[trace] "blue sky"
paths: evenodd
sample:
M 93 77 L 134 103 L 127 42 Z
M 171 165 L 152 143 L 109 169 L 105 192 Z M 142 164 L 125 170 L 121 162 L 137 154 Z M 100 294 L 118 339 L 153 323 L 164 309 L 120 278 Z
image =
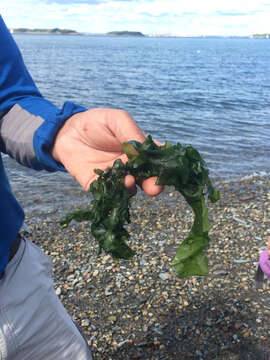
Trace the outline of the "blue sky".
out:
M 270 0 L 202 0 L 84 0 L 0 0 L 0 12 L 9 28 L 25 27 L 32 28 L 52 28 L 56 27 L 73 29 L 80 32 L 101 33 L 117 30 L 141 31 L 145 34 L 166 34 L 189 35 L 250 35 L 256 33 L 270 33 Z

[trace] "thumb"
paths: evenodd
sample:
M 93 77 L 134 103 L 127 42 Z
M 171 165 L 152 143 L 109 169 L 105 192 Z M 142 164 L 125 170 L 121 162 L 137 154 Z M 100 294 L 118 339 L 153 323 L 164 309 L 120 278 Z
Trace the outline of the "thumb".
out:
M 135 121 L 129 113 L 123 110 L 117 110 L 117 113 L 111 112 L 107 118 L 107 126 L 121 144 L 122 143 L 132 140 L 135 140 L 142 143 L 146 139 L 146 134 L 142 130 L 136 123 Z

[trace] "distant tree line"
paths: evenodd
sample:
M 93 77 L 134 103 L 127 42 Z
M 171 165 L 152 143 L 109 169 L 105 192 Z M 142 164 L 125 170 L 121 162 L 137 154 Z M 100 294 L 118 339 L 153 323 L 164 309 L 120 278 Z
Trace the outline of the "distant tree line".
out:
M 129 31 L 111 31 L 113 32 L 108 32 L 107 35 L 116 36 L 133 36 L 144 37 L 144 36 L 141 32 Z
M 79 33 L 73 30 L 56 28 L 50 29 L 35 29 L 21 28 L 12 29 L 14 33 L 41 33 L 58 34 L 77 34 Z
M 265 38 L 270 39 L 270 34 L 268 33 L 264 33 L 266 34 L 255 34 L 251 37 L 256 38 Z

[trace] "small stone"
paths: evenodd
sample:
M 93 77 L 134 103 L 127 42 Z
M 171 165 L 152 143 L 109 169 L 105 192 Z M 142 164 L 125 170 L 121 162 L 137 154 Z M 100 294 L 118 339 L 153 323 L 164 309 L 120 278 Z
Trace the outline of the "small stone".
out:
M 240 321 L 237 321 L 234 326 L 235 329 L 238 330 L 242 327 L 242 325 Z
M 243 337 L 246 338 L 250 336 L 250 334 L 251 330 L 249 329 L 247 330 L 243 333 Z
M 70 223 L 69 224 L 70 228 L 72 226 L 75 226 L 79 224 L 75 219 L 72 219 Z
M 61 295 L 61 287 L 57 287 L 55 291 L 57 296 Z
M 89 320 L 87 319 L 83 319 L 81 322 L 81 326 L 84 327 L 90 326 L 89 325 Z
M 113 323 L 117 321 L 117 317 L 114 315 L 112 315 L 108 317 L 108 320 Z
M 97 271 L 96 269 L 93 273 L 93 276 L 96 277 L 99 273 L 98 269 Z
M 162 291 L 162 297 L 166 299 L 169 297 L 168 292 L 164 291 L 163 293 Z M 187 304 L 188 306 L 188 303 Z
M 78 279 L 74 279 L 72 282 L 72 286 L 74 287 L 79 281 Z
M 213 274 L 219 276 L 220 275 L 224 276 L 228 274 L 228 271 L 224 269 L 218 269 L 220 270 L 215 270 L 214 269 Z
M 242 195 L 240 195 L 239 198 L 240 201 L 246 202 L 254 199 L 254 194 L 250 193 Z
M 198 356 L 202 357 L 203 355 L 201 351 L 200 350 L 196 350 L 196 352 L 195 352 L 197 356 Z
M 162 280 L 168 280 L 170 276 L 168 273 L 160 273 L 159 276 Z
M 143 332 L 147 332 L 148 330 L 148 326 L 147 325 L 143 325 Z
M 139 301 L 140 306 L 141 304 L 145 304 L 147 302 L 147 298 L 141 298 Z
M 155 327 L 154 326 L 153 331 L 159 335 L 163 335 L 163 331 L 160 329 Z
M 105 295 L 108 296 L 112 295 L 111 288 L 112 290 L 112 286 L 109 286 L 105 288 Z

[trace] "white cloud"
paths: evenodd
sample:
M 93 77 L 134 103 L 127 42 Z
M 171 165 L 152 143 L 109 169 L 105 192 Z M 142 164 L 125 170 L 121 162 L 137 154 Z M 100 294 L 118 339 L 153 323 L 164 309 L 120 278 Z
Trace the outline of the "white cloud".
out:
M 229 0 L 223 1 L 205 0 L 201 3 L 196 0 L 183 1 L 175 0 L 120 0 L 116 1 L 112 0 L 73 1 L 47 0 L 26 0 L 22 1 L 10 0 L 0 0 L 0 11 L 9 27 L 51 28 L 56 27 L 69 28 L 85 32 L 105 32 L 113 30 L 137 30 L 146 33 L 177 33 L 185 35 L 206 34 L 232 35 L 230 34 L 247 35 L 252 33 L 269 31 L 268 25 L 270 12 L 270 4 L 259 0 Z

